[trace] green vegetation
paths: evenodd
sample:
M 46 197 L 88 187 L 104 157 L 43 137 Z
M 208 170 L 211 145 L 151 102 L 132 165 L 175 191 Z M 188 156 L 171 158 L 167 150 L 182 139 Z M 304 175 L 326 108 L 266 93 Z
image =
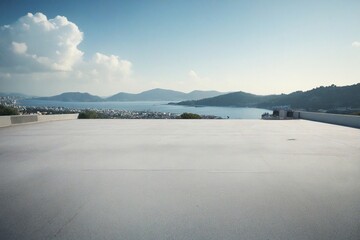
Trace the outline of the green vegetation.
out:
M 179 105 L 202 106 L 225 106 L 244 107 L 248 107 L 271 108 L 275 106 L 280 106 L 289 105 L 294 109 L 305 109 L 310 111 L 315 110 L 322 109 L 326 110 L 342 108 L 360 108 L 360 83 L 350 86 L 338 87 L 334 85 L 324 87 L 322 86 L 305 92 L 299 91 L 288 94 L 272 95 L 263 96 L 251 94 L 243 92 L 235 92 L 211 98 L 203 99 L 195 101 L 188 101 L 180 102 Z
M 201 119 L 202 117 L 200 115 L 192 113 L 184 113 L 180 115 L 180 118 L 183 119 Z
M 99 114 L 95 111 L 87 110 L 86 111 L 79 113 L 78 119 L 95 119 L 100 118 Z
M 1 116 L 8 115 L 19 115 L 19 113 L 17 109 L 15 108 L 6 106 L 0 105 L 0 114 Z

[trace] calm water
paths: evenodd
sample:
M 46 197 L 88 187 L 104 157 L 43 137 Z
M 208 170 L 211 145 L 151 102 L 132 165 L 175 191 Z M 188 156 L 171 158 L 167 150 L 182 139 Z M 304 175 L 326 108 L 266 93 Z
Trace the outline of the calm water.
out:
M 202 115 L 212 115 L 219 116 L 225 118 L 228 116 L 232 119 L 259 119 L 264 112 L 268 112 L 271 111 L 266 109 L 250 108 L 219 107 L 195 107 L 175 105 L 167 105 L 168 102 L 161 101 L 151 102 L 82 102 L 66 102 L 34 100 L 22 100 L 17 103 L 23 106 L 39 106 L 58 107 L 62 107 L 76 109 L 86 109 L 90 108 L 97 109 L 114 109 L 118 110 L 141 111 L 166 112 L 174 113 L 179 114 L 186 112 L 196 113 Z

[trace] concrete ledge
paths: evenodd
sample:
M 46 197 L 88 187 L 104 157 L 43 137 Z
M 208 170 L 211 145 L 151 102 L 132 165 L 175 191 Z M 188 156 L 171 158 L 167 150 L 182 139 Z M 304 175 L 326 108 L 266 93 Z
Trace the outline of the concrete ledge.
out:
M 0 127 L 10 126 L 11 124 L 11 116 L 0 116 Z
M 37 122 L 38 118 L 38 116 L 36 115 L 20 115 L 18 116 L 11 116 L 11 124 L 19 124 L 33 122 Z
M 78 114 L 60 114 L 56 115 L 22 115 L 4 116 L 0 116 L 0 127 L 4 127 L 19 124 L 29 123 L 38 122 L 57 121 L 62 120 L 73 120 L 78 118 Z
M 339 114 L 319 113 L 298 111 L 300 112 L 296 112 L 299 114 L 299 118 L 302 119 L 315 121 L 333 124 L 352 127 L 359 128 L 360 128 L 360 116 L 345 115 Z
M 78 118 L 78 114 L 61 114 L 57 115 L 38 115 L 38 122 L 52 121 L 65 120 L 73 120 Z

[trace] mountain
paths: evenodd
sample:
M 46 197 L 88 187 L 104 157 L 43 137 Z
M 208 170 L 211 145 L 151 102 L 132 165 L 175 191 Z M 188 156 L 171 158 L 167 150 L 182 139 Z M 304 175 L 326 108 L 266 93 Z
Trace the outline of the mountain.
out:
M 29 98 L 30 96 L 25 94 L 19 93 L 12 93 L 0 92 L 0 97 L 10 97 L 25 98 Z
M 271 108 L 275 106 L 280 106 L 289 105 L 294 109 L 304 109 L 312 111 L 312 110 L 325 109 L 327 110 L 348 107 L 355 108 L 360 108 L 360 83 L 349 86 L 338 87 L 334 85 L 326 87 L 322 86 L 305 92 L 299 91 L 288 94 L 261 96 L 243 92 L 237 92 L 221 95 L 216 97 L 203 99 L 194 101 L 184 101 L 176 104 L 182 105 L 197 106 L 225 106 L 248 107 Z
M 157 89 L 148 90 L 137 94 L 133 94 L 121 92 L 110 97 L 106 98 L 106 101 L 176 101 L 189 100 L 200 99 L 208 97 L 212 97 L 223 94 L 223 93 L 215 91 L 200 91 L 198 90 L 187 93 L 171 90 L 157 88 Z
M 201 99 L 214 97 L 225 94 L 226 93 L 215 91 L 204 91 L 196 90 L 186 94 L 186 100 L 197 100 Z
M 106 98 L 102 98 L 88 93 L 73 92 L 69 92 L 63 93 L 59 95 L 48 97 L 44 97 L 32 98 L 38 100 L 59 101 L 70 102 L 88 102 L 111 101 L 177 101 L 199 99 L 209 97 L 217 96 L 225 93 L 214 91 L 200 91 L 198 90 L 187 93 L 171 90 L 157 88 L 139 93 L 135 94 L 130 93 L 120 92 L 112 96 Z
M 103 99 L 97 96 L 92 95 L 88 93 L 72 92 L 65 92 L 67 93 L 62 93 L 62 94 L 50 97 L 44 97 L 34 98 L 32 99 L 39 100 L 55 101 L 72 102 L 97 102 L 104 101 Z
M 120 92 L 110 97 L 105 98 L 107 102 L 108 101 L 137 101 L 135 100 L 136 98 L 136 94 L 127 93 L 123 92 Z
M 264 107 L 284 105 L 289 105 L 295 109 L 303 109 L 312 110 L 325 109 L 325 110 L 341 108 L 360 108 L 360 83 L 349 86 L 338 87 L 333 85 L 325 87 L 322 86 L 305 92 L 299 91 L 286 95 L 280 95 L 273 99 L 258 104 L 259 107 Z
M 137 95 L 141 102 L 142 101 L 165 101 L 175 99 L 183 99 L 184 93 L 182 92 L 171 90 L 161 89 L 157 88 L 157 89 L 148 90 L 138 94 Z
M 256 107 L 256 104 L 261 101 L 261 99 L 264 97 L 244 92 L 239 91 L 241 92 L 238 92 L 230 93 L 210 98 L 207 98 L 199 100 L 185 101 L 178 103 L 180 105 L 201 106 L 221 106 L 242 107 Z
M 154 89 L 142 92 L 137 94 L 133 94 L 121 92 L 105 99 L 108 101 L 163 101 L 174 100 L 172 101 L 180 100 L 184 100 L 183 95 L 184 97 L 185 93 L 171 90 L 162 89 L 156 88 L 158 89 Z

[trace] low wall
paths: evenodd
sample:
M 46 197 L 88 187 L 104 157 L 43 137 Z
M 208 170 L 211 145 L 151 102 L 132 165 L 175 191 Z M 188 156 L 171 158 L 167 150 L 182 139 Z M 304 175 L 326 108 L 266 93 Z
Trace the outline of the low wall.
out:
M 37 122 L 38 119 L 37 115 L 20 115 L 16 116 L 11 116 L 11 124 L 20 124 L 24 123 Z
M 61 114 L 55 115 L 55 114 L 53 115 L 38 115 L 38 122 L 50 121 L 67 120 L 71 120 L 76 119 L 78 118 L 78 114 Z
M 0 116 L 0 127 L 9 126 L 11 125 L 11 116 Z
M 360 116 L 351 115 L 333 114 L 325 113 L 307 112 L 299 111 L 299 118 L 302 119 L 315 121 L 333 124 L 358 128 L 360 128 Z
M 39 122 L 55 121 L 62 120 L 73 120 L 78 118 L 78 114 L 56 114 L 52 115 L 22 115 L 4 116 L 0 116 L 0 127 L 10 126 L 13 125 L 26 123 Z

